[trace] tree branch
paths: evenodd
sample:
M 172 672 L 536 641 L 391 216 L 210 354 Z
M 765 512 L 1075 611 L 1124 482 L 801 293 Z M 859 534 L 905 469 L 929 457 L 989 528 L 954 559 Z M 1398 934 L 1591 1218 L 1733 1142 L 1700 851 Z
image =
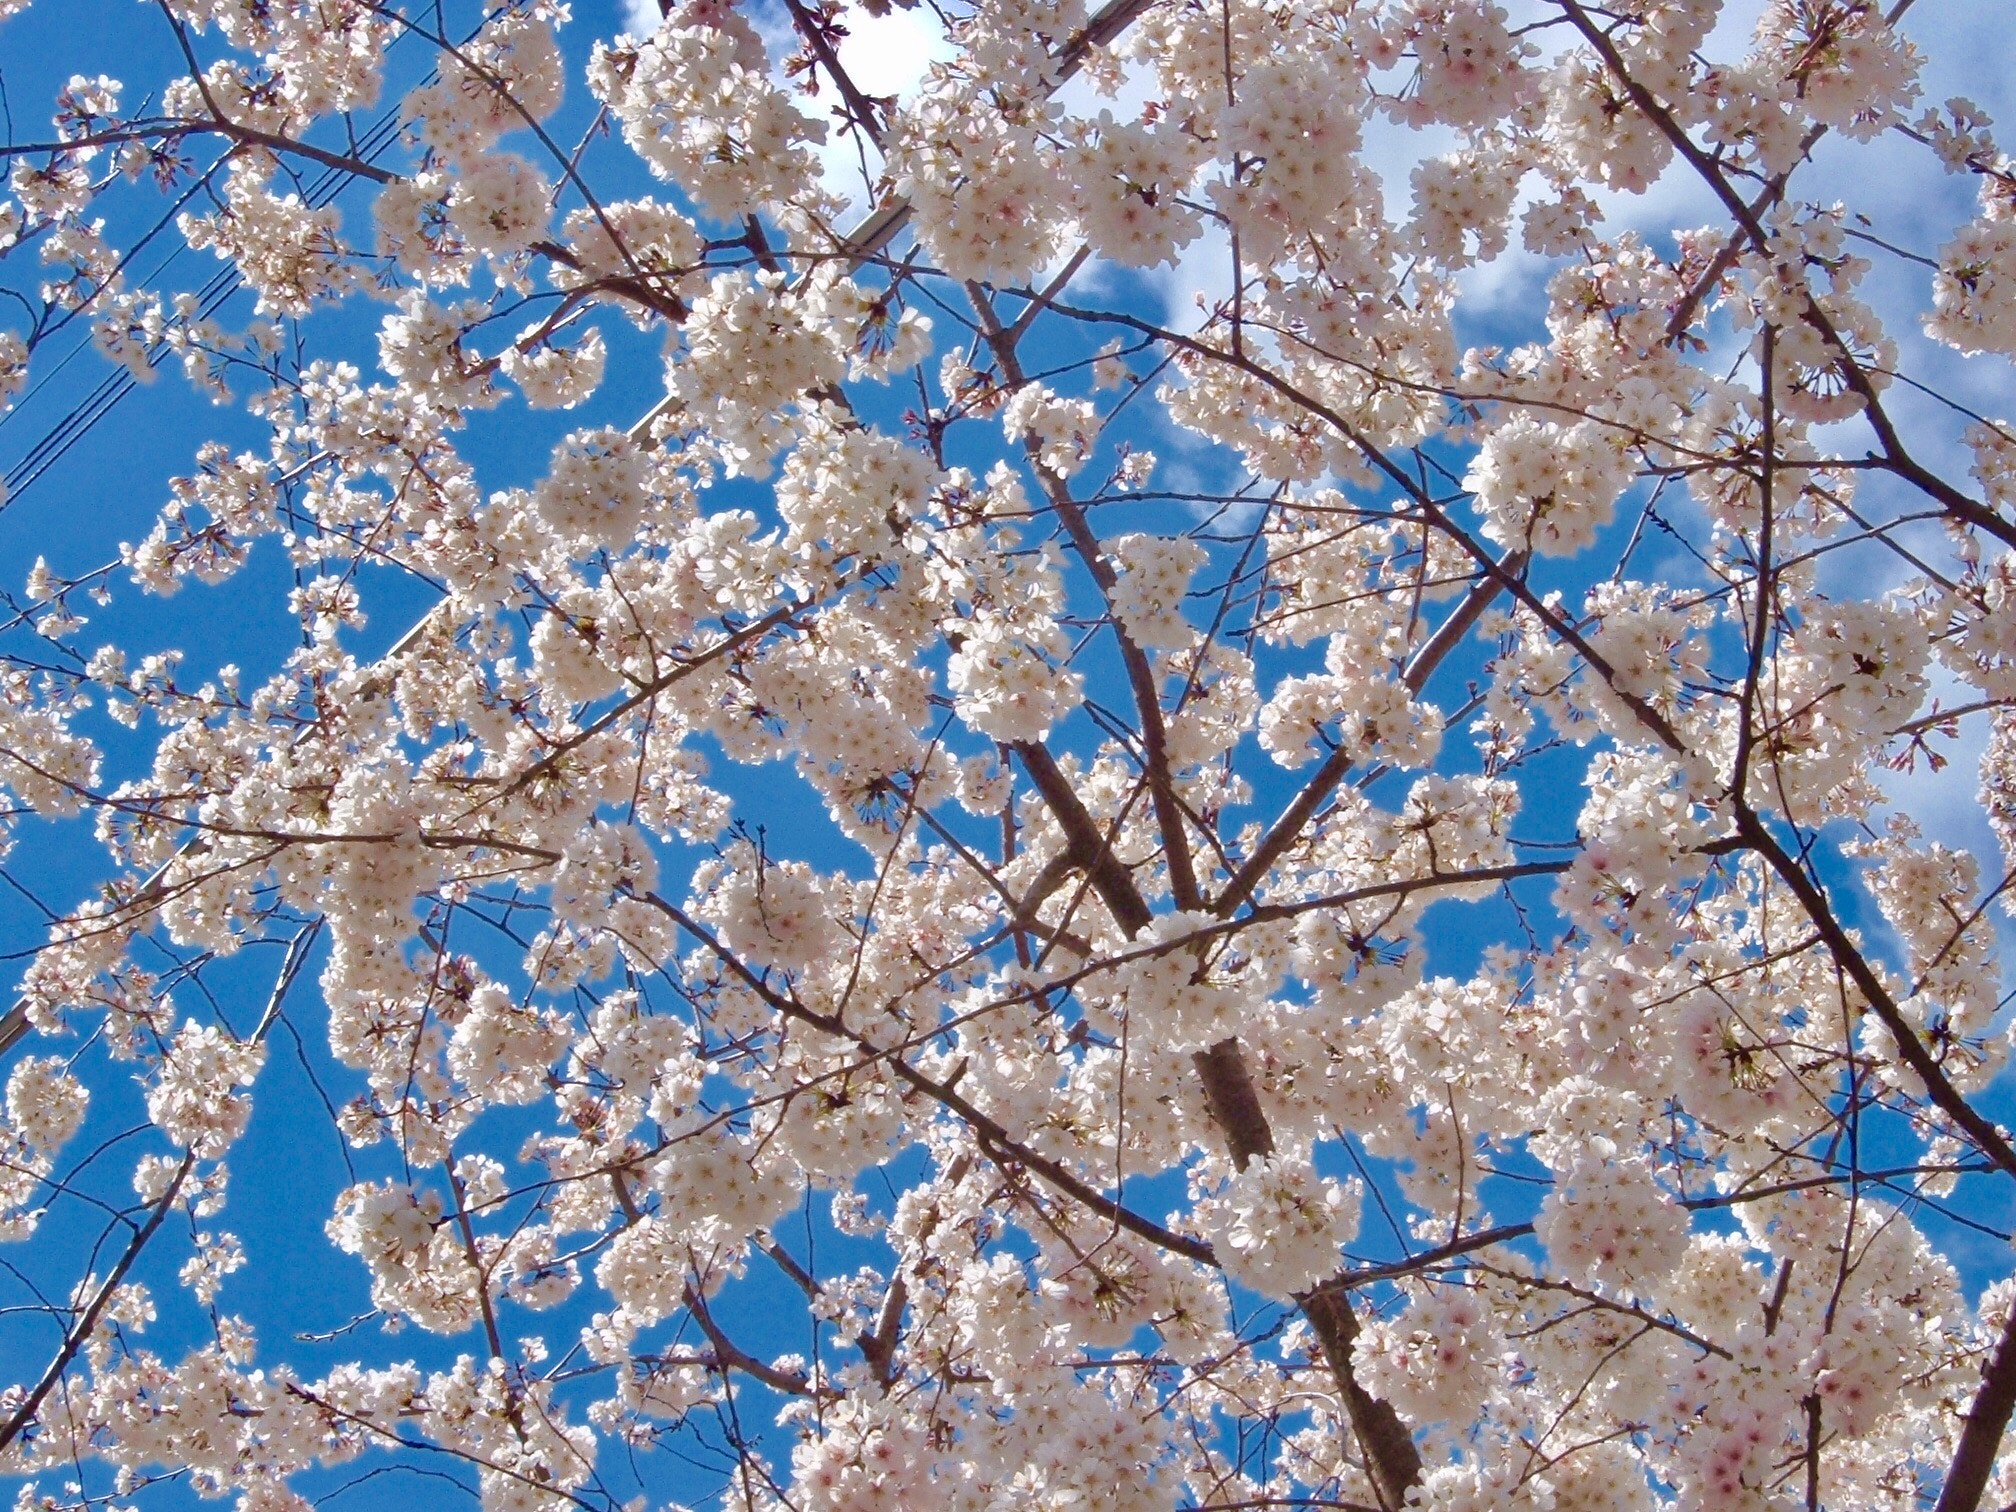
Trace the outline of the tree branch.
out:
M 1965 1414 L 1961 1438 L 1940 1493 L 1934 1512 L 1975 1512 L 1986 1489 L 2007 1426 L 2016 1406 L 2016 1310 L 2012 1310 L 1985 1370 L 1979 1391 Z

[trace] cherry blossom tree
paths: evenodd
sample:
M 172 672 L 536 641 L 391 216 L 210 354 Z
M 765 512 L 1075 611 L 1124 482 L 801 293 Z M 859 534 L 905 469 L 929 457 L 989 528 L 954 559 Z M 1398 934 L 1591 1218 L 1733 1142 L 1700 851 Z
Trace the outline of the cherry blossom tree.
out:
M 1955 0 L 965 0 L 896 13 L 931 45 L 915 85 L 879 95 L 859 61 L 891 0 L 689 0 L 623 34 L 554 0 L 156 0 L 125 23 L 169 46 L 163 76 L 114 81 L 84 35 L 43 136 L 17 92 L 0 220 L 0 402 L 63 377 L 82 332 L 110 376 L 72 431 L 167 365 L 255 444 L 189 439 L 151 533 L 110 550 L 81 515 L 7 601 L 0 721 L 11 883 L 51 903 L 16 949 L 0 1142 L 0 1470 L 27 1509 L 182 1506 L 190 1495 L 285 1512 L 372 1484 L 489 1509 L 1260 1509 L 1976 1509 L 2016 1503 L 2016 1301 L 2001 923 L 2016 862 L 2016 430 L 2016 177 L 1983 108 L 1926 84 L 2008 63 L 1936 53 Z M 318 1250 L 289 1260 L 366 1310 L 253 1323 L 262 1193 L 227 1179 L 263 1138 L 319 1150 L 283 1203 L 310 1214 Z M 228 664 L 187 651 L 193 615 L 296 627 Z M 559 438 L 529 476 L 491 450 L 529 435 Z M 639 418 L 618 390 L 641 370 L 660 400 Z

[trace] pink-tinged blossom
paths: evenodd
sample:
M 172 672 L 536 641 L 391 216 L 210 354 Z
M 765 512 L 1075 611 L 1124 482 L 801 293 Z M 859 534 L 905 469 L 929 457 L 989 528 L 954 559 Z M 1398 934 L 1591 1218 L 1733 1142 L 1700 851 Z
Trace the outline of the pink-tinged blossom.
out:
M 2016 194 L 1987 111 L 1922 89 L 2000 84 L 1939 8 L 1844 0 L 1291 0 L 630 5 L 636 36 L 590 37 L 615 11 L 548 0 L 163 0 L 144 49 L 0 0 L 7 41 L 61 82 L 42 126 L 20 98 L 0 213 L 0 389 L 22 540 L 0 623 L 0 822 L 19 1001 L 0 1017 L 0 1315 L 0 1468 L 25 1512 L 165 1506 L 186 1494 L 276 1512 L 379 1473 L 450 1475 L 492 1512 L 624 1512 L 674 1496 L 735 1512 L 1144 1512 L 1302 1504 L 1464 1512 L 1876 1512 L 2011 1504 L 2016 1283 L 1985 1240 L 2016 1170 L 1999 1107 L 2016 843 L 2016 433 L 1997 401 L 2016 342 Z

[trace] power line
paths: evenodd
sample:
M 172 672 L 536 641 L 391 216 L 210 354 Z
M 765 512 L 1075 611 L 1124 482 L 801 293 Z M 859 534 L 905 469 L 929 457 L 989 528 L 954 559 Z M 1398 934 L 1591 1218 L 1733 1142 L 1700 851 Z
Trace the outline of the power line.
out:
M 1111 43 L 1156 0 L 1108 0 L 1081 32 L 1056 53 L 1053 80 L 1059 86 L 1082 66 L 1093 48 Z M 843 239 L 845 267 L 851 274 L 872 261 L 901 233 L 914 211 L 906 197 L 893 193 L 882 201 Z M 204 853 L 209 843 L 200 833 L 192 837 L 144 881 L 127 904 L 128 910 L 151 908 L 166 895 L 168 875 L 178 861 Z M 0 1019 L 0 1056 L 5 1054 L 26 1035 L 29 1027 L 27 1002 L 19 999 Z M 670 411 L 674 403 L 668 396 L 627 429 L 632 439 L 643 439 L 660 416 Z M 394 658 L 418 641 L 433 617 L 431 608 L 394 644 L 386 659 Z
M 4 510 L 44 475 L 140 384 L 133 372 L 123 368 L 103 379 L 28 448 L 0 484 L 0 510 Z M 199 290 L 199 318 L 209 318 L 243 287 L 243 277 L 231 266 L 213 275 Z M 395 142 L 400 124 L 396 106 L 380 117 L 359 143 L 359 157 L 370 162 Z M 324 208 L 348 185 L 352 176 L 340 170 L 326 168 L 303 197 L 310 209 Z M 146 358 L 149 369 L 157 370 L 173 352 L 166 343 L 158 343 Z M 156 277 L 186 248 L 178 248 L 155 269 Z M 87 337 L 62 360 L 63 367 L 90 343 Z

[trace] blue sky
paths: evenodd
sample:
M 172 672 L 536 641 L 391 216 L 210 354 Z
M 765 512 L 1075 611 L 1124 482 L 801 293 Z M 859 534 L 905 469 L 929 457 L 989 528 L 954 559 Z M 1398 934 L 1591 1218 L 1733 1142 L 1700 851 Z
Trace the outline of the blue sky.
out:
M 312 964 L 291 999 L 293 1031 L 275 1036 L 250 1135 L 233 1153 L 231 1208 L 216 1221 L 242 1236 L 252 1263 L 228 1282 L 223 1300 L 305 1376 L 348 1357 L 442 1366 L 477 1342 L 365 1328 L 324 1344 L 288 1340 L 289 1333 L 334 1330 L 368 1308 L 363 1268 L 334 1253 L 322 1233 L 327 1195 L 350 1179 L 390 1173 L 384 1148 L 345 1153 L 328 1127 L 322 1096 L 347 1097 L 356 1083 L 332 1061 L 319 1028 Z M 91 393 L 109 371 L 90 350 L 67 355 L 82 335 L 65 335 L 37 367 L 38 387 L 0 422 L 0 466 L 16 486 L 0 511 L 0 586 L 16 592 L 37 555 L 72 574 L 114 559 L 120 542 L 140 539 L 203 439 L 263 449 L 264 428 L 191 392 L 173 371 L 116 404 L 86 437 L 30 482 L 18 467 L 40 435 Z M 172 600 L 144 599 L 121 579 L 82 641 L 113 640 L 136 653 L 182 647 L 192 682 L 234 663 L 252 681 L 277 667 L 297 631 L 283 604 L 292 571 L 271 539 L 227 590 L 188 589 Z M 0 70 L 11 131 L 40 135 L 54 89 L 84 67 L 127 80 L 129 100 L 180 65 L 161 17 L 129 0 L 43 0 L 0 31 Z M 531 481 L 565 430 L 635 419 L 662 393 L 659 339 L 606 321 L 611 379 L 584 411 L 541 415 L 514 403 L 472 419 L 464 445 L 490 489 Z M 102 853 L 79 826 L 24 823 L 9 870 L 18 885 L 0 894 L 0 940 L 17 951 L 41 936 L 43 910 L 67 909 L 103 875 Z M 1911 22 L 1933 59 L 1928 98 L 1967 93 L 1994 112 L 2006 101 L 2004 6 L 1922 0 Z M 1940 227 L 1967 214 L 1965 182 L 1926 183 L 1918 156 L 1898 153 L 1870 178 L 1863 158 L 1821 156 L 1814 178 Z M 59 1204 L 36 1242 L 0 1252 L 17 1281 L 53 1296 L 67 1291 L 103 1216 L 80 1203 Z M 1961 758 L 1937 781 L 1920 772 L 1892 791 L 1936 835 L 1995 859 L 1972 797 L 1973 775 L 1963 742 Z M 1531 318 L 1542 268 L 1517 252 L 1468 280 L 1479 305 L 1469 339 L 1512 342 L 1539 334 Z M 846 56 L 876 93 L 900 90 L 931 53 L 915 17 L 899 12 L 851 40 Z M 740 1341 L 760 1354 L 804 1346 L 789 1285 L 759 1263 L 735 1316 L 755 1320 Z M 2007 367 L 1960 363 L 1916 336 L 1909 316 L 1892 323 L 1912 363 L 1991 412 L 2008 411 Z M 1429 970 L 1459 975 L 1507 922 L 1497 905 L 1430 912 Z M 1535 770 L 1523 837 L 1554 840 L 1572 833 L 1580 755 L 1565 751 Z M 174 1272 L 189 1252 L 189 1236 L 175 1232 L 141 1267 L 164 1304 L 153 1345 L 171 1359 L 204 1336 L 203 1322 L 175 1300 Z M 555 137 L 572 142 L 593 116 L 579 68 L 590 40 L 624 23 L 617 0 L 582 0 L 564 37 L 574 67 Z M 95 1101 L 90 1131 L 69 1153 L 82 1156 L 92 1137 L 146 1122 L 129 1070 L 85 1050 Z M 217 1012 L 241 1028 L 256 1016 L 280 950 L 265 946 L 209 974 Z M 1208 250 L 1193 265 L 1153 277 L 1101 274 L 1135 308 L 1176 319 L 1214 262 Z M 427 602 L 424 591 L 381 572 L 370 579 L 370 625 L 353 642 L 360 654 L 388 646 Z M 381 306 L 362 298 L 307 323 L 312 347 L 349 354 L 369 371 Z M 1692 190 L 1676 173 L 1651 196 L 1610 206 L 1618 224 L 1670 224 L 1696 213 Z M 220 268 L 208 254 L 178 253 L 171 233 L 135 263 L 172 287 L 201 288 Z M 2007 1270 L 2007 1246 L 1934 1223 L 1973 1287 Z M 726 785 L 758 815 L 789 808 L 798 789 L 782 767 L 736 773 Z M 797 1250 L 851 1263 L 864 1252 L 831 1229 L 819 1199 L 784 1235 Z M 821 825 L 774 823 L 778 846 L 828 866 L 858 860 Z M 606 140 L 589 146 L 589 175 L 618 194 L 643 191 L 649 180 Z M 654 1500 L 699 1493 L 713 1476 L 658 1454 L 642 1487 Z M 29 1358 L 46 1349 L 53 1332 L 46 1320 L 0 1315 L 0 1358 Z M 143 1132 L 92 1164 L 78 1185 L 115 1203 Z M 386 1478 L 360 1484 L 334 1504 L 354 1508 L 406 1506 L 430 1484 Z M 1885 308 L 1902 312 L 1923 305 L 1922 272 L 1879 262 L 1878 291 Z M 1117 435 L 1198 462 L 1144 404 Z M 108 195 L 103 208 L 117 241 L 159 210 L 153 195 Z M 149 738 L 99 720 L 116 778 L 147 758 Z M 1482 655 L 1475 647 L 1453 660 L 1430 692 L 1451 707 Z M 587 1318 L 598 1297 L 591 1284 L 538 1331 L 562 1339 Z M 1257 763 L 1256 815 L 1271 813 L 1292 789 L 1292 777 Z M 489 1147 L 512 1148 L 532 1118 L 499 1110 L 486 1115 Z M 1402 143 L 1375 136 L 1371 151 L 1392 186 L 1405 186 Z M 1489 1195 L 1500 1218 L 1519 1218 L 1530 1198 L 1503 1182 Z M 400 89 L 415 82 L 426 61 L 411 47 L 394 56 Z M 2009 1202 L 1984 1188 L 1961 1199 L 2001 1223 Z M 897 394 L 869 399 L 869 413 L 894 425 L 902 401 Z M 221 308 L 227 327 L 250 315 L 250 297 L 240 292 Z M 340 201 L 352 226 L 364 225 L 369 199 L 352 193 Z M 1057 338 L 1087 356 L 1099 340 L 1074 332 Z M 609 1445 L 604 1464 L 622 1486 L 621 1451 Z M 1928 229 L 1919 251 L 1933 251 L 1944 230 Z M 1523 895 L 1544 912 L 1544 882 Z M 737 496 L 761 502 L 761 488 L 738 484 Z M 2006 1084 L 1991 1103 L 2010 1117 Z

